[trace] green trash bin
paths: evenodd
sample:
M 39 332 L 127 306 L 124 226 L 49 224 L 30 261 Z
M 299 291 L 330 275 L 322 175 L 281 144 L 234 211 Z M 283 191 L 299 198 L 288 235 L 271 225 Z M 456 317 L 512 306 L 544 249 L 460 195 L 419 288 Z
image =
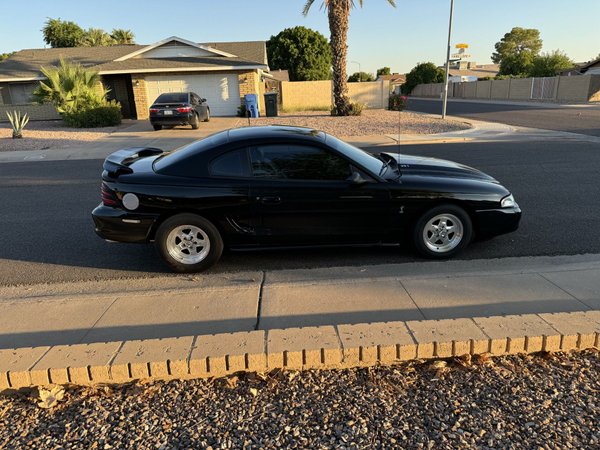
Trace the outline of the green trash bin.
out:
M 278 116 L 278 92 L 270 92 L 264 94 L 266 114 L 267 117 L 274 117 Z

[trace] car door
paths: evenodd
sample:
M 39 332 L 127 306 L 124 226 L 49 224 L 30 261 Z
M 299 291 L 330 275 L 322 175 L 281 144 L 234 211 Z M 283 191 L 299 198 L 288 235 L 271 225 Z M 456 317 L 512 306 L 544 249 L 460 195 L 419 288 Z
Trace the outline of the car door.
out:
M 252 171 L 250 183 L 250 198 L 254 204 L 259 226 L 258 238 L 260 243 L 266 245 L 321 244 L 376 242 L 386 233 L 390 225 L 389 189 L 386 184 L 369 177 L 351 164 L 348 160 L 329 149 L 313 145 L 292 143 L 258 145 L 249 148 Z M 362 184 L 351 180 L 355 172 L 364 177 Z
M 197 94 L 193 93 L 191 93 L 191 98 L 193 107 L 197 111 L 199 119 L 203 121 L 207 119 L 207 111 L 208 107 Z

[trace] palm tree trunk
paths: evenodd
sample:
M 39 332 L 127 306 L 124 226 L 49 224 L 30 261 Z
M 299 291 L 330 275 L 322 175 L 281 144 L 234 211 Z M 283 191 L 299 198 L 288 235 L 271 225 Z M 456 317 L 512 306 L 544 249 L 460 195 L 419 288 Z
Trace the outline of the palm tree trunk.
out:
M 329 0 L 328 5 L 328 14 L 330 33 L 330 43 L 332 55 L 334 110 L 331 115 L 345 116 L 349 114 L 350 108 L 350 102 L 348 97 L 347 78 L 346 64 L 347 60 L 347 41 L 349 14 L 352 1 L 348 0 Z

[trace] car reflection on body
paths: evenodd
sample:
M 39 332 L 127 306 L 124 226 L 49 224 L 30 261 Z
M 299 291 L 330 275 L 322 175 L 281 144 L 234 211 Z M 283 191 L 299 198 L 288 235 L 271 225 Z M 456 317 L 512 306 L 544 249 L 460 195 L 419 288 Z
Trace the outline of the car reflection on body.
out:
M 323 132 L 300 127 L 268 126 L 239 128 L 220 132 L 171 152 L 153 148 L 130 148 L 113 153 L 105 160 L 101 186 L 102 202 L 92 213 L 97 234 L 110 241 L 146 243 L 154 242 L 162 258 L 176 272 L 194 272 L 206 269 L 218 262 L 224 248 L 239 249 L 279 247 L 397 243 L 409 240 L 421 256 L 436 259 L 450 258 L 463 250 L 474 237 L 491 237 L 518 229 L 521 211 L 510 192 L 493 178 L 476 169 L 449 161 L 390 153 L 370 154 Z

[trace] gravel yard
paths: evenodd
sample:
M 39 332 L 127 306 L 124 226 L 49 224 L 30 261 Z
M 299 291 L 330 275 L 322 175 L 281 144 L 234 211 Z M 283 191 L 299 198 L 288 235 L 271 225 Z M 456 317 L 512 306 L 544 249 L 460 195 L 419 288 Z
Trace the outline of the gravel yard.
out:
M 525 355 L 488 359 L 427 362 L 413 362 L 397 366 L 347 370 L 273 373 L 267 376 L 247 375 L 225 379 L 163 382 L 91 389 L 78 388 L 67 391 L 64 401 L 51 409 L 38 408 L 35 392 L 0 397 L 0 449 L 79 449 L 316 448 L 322 449 L 433 448 L 600 449 L 600 358 L 597 350 L 580 353 Z
M 439 117 L 414 113 L 405 111 L 401 112 L 377 109 L 363 111 L 362 116 L 333 117 L 326 111 L 284 113 L 277 117 L 251 119 L 251 125 L 265 125 L 278 124 L 309 127 L 321 130 L 336 136 L 358 136 L 396 134 L 413 134 L 430 134 L 463 130 L 470 128 L 469 124 L 455 120 L 443 120 Z M 244 126 L 248 124 L 248 119 L 239 119 L 237 126 Z
M 23 139 L 12 139 L 12 130 L 9 123 L 0 123 L 0 151 L 35 150 L 42 150 L 56 148 L 65 148 L 78 146 L 105 137 L 109 134 L 127 127 L 131 125 L 130 121 L 124 122 L 120 126 L 97 128 L 81 129 L 66 127 L 62 121 L 33 121 L 28 123 L 23 131 Z

